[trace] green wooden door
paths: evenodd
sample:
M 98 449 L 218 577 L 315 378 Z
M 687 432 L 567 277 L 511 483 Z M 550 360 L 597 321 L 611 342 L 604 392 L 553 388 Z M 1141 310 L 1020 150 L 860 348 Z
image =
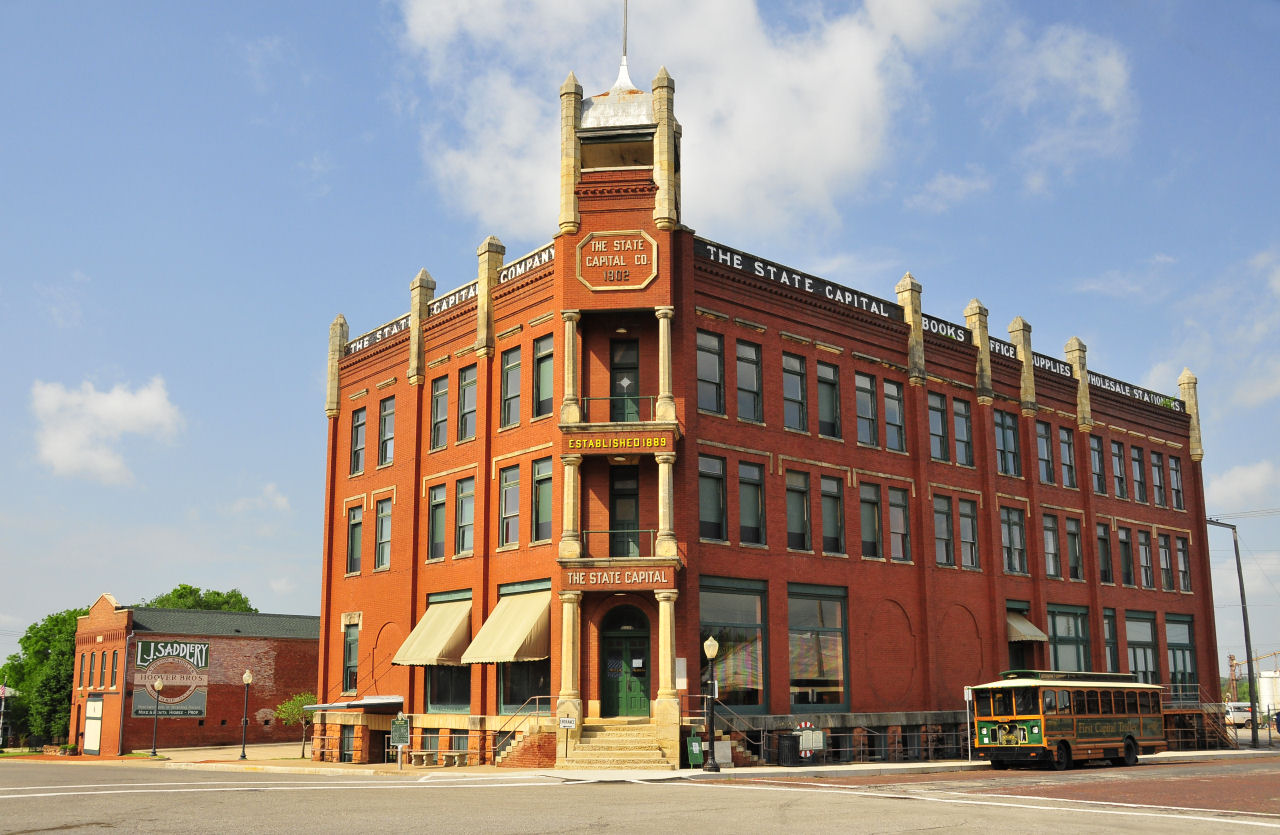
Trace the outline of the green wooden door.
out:
M 626 636 L 605 636 L 603 643 L 601 686 L 601 710 L 603 716 L 649 716 L 649 636 L 631 634 Z

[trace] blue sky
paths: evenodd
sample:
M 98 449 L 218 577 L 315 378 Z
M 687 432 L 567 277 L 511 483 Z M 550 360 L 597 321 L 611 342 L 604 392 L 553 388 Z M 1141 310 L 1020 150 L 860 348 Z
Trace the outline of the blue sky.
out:
M 406 312 L 410 279 L 425 266 L 444 292 L 475 277 L 475 245 L 496 233 L 512 258 L 550 240 L 556 228 L 558 87 L 572 69 L 589 96 L 613 84 L 620 50 L 620 3 L 549 0 L 405 3 L 0 4 L 0 318 L 10 357 L 0 368 L 7 408 L 0 411 L 0 590 L 0 658 L 13 651 L 24 627 L 49 612 L 89 603 L 104 590 L 129 603 L 184 583 L 243 590 L 262 611 L 318 612 L 325 430 L 323 380 L 329 321 L 341 311 L 358 335 Z M 632 78 L 643 88 L 664 64 L 677 82 L 676 113 L 683 125 L 684 218 L 699 234 L 885 298 L 907 269 L 923 284 L 925 311 L 956 322 L 973 296 L 988 306 L 995 336 L 1017 315 L 1032 323 L 1035 350 L 1058 357 L 1072 335 L 1088 344 L 1091 369 L 1170 394 L 1184 365 L 1199 376 L 1211 514 L 1280 508 L 1280 452 L 1274 411 L 1280 400 L 1280 229 L 1275 137 L 1280 135 L 1280 5 L 1268 2 L 1015 3 L 992 1 L 842 3 L 640 0 L 631 4 L 629 59 Z M 1240 520 L 1256 654 L 1280 650 L 1280 515 Z M 1221 654 L 1244 655 L 1229 535 L 1211 533 Z

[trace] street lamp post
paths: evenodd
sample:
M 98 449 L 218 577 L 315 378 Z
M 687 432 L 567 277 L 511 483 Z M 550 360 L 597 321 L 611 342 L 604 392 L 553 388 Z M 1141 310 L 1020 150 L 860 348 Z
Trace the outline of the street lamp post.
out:
M 1239 546 L 1237 529 L 1235 525 L 1212 519 L 1206 519 L 1207 524 L 1230 529 L 1232 534 L 1241 603 L 1249 684 L 1251 715 L 1251 740 L 1253 749 L 1259 748 L 1259 721 L 1253 651 Z
M 707 724 L 708 750 L 708 756 L 703 765 L 704 770 L 710 772 L 719 772 L 720 768 L 715 759 L 714 714 L 714 706 L 718 693 L 718 683 L 716 677 L 714 660 L 718 652 L 719 645 L 714 636 L 709 636 L 702 646 L 708 660 L 711 674 L 711 692 L 708 697 Z
M 242 677 L 244 688 L 244 711 L 242 719 L 242 750 L 240 756 L 240 760 L 247 760 L 245 748 L 246 744 L 248 719 L 247 718 L 248 694 L 253 678 L 251 671 L 246 669 Z
M 152 758 L 157 756 L 156 741 L 157 737 L 158 719 L 160 703 L 160 697 L 164 684 L 162 680 L 158 678 L 153 682 L 154 696 L 153 719 L 153 743 L 151 753 Z

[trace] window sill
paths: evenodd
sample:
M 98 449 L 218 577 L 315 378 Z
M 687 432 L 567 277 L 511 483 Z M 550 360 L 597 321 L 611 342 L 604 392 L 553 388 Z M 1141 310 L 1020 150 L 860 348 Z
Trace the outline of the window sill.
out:
M 539 422 L 550 419 L 552 416 L 552 412 L 547 412 L 546 414 L 538 415 L 531 416 L 530 421 L 529 419 L 530 424 Z
M 428 558 L 424 561 L 424 565 L 436 564 L 437 563 L 442 563 L 445 561 L 445 557 L 441 556 L 442 557 Z
M 829 435 L 819 432 L 818 436 L 820 439 L 832 441 L 839 443 L 844 443 L 844 439 L 840 436 L 834 435 Z
M 877 450 L 881 448 L 878 444 L 864 442 L 859 439 L 856 443 L 856 447 L 864 449 L 875 449 Z
M 758 420 L 751 418 L 745 418 L 740 416 L 736 418 L 739 423 L 747 424 L 753 426 L 763 427 L 767 424 L 762 420 Z
M 719 412 L 698 408 L 696 411 L 698 415 L 702 416 L 713 417 L 727 420 L 727 414 Z
M 934 567 L 939 569 L 952 570 L 958 570 L 958 566 L 954 563 L 939 563 L 935 562 Z
M 727 546 L 731 544 L 727 539 L 718 539 L 704 538 L 700 537 L 698 541 L 701 544 L 706 544 L 723 545 Z
M 349 472 L 348 477 L 353 478 L 358 477 L 364 475 L 364 470 L 362 469 L 358 471 Z
M 378 470 L 385 469 L 393 466 L 394 460 L 378 464 L 375 469 Z
M 539 546 L 543 546 L 552 544 L 553 540 L 549 538 L 545 539 L 535 540 L 529 543 L 530 547 Z
M 939 458 L 930 456 L 930 463 L 943 464 L 951 464 L 952 462 L 947 458 Z
M 495 553 L 500 553 L 514 551 L 519 549 L 519 542 L 499 546 L 495 549 Z
M 905 560 L 899 559 L 892 559 L 888 561 L 893 564 L 911 566 L 909 565 L 914 565 L 914 561 L 909 559 Z
M 437 446 L 433 446 L 428 448 L 428 452 L 429 454 L 442 451 L 447 449 L 448 443 Z
M 768 550 L 768 543 L 760 543 L 740 542 L 738 547 L 760 550 Z
M 796 429 L 798 428 L 784 426 L 784 431 L 789 433 L 806 436 L 807 437 L 812 437 L 812 433 L 805 429 Z
M 1008 570 L 1010 569 L 1005 569 L 1004 574 L 1008 576 L 1020 577 L 1025 578 L 1030 578 L 1030 574 L 1026 572 L 1014 571 Z
M 362 573 L 359 571 L 352 572 L 348 572 L 343 575 L 345 580 L 347 578 L 359 577 Z
M 861 555 L 860 559 L 864 561 L 873 561 L 883 563 L 887 562 L 884 557 L 876 556 Z
M 966 566 L 961 567 L 962 570 L 977 573 L 982 573 L 982 570 L 980 566 Z
M 900 449 L 885 448 L 885 451 L 888 452 L 904 456 L 909 456 L 909 452 L 904 449 L 898 450 Z
M 516 423 L 500 427 L 496 430 L 496 434 L 502 434 L 502 433 L 514 430 L 519 429 L 521 425 L 520 423 Z
M 452 558 L 455 560 L 468 559 L 474 556 L 474 552 L 469 550 L 469 551 L 462 552 L 454 554 Z
M 340 693 L 340 696 L 353 696 L 357 695 L 357 690 L 345 690 Z
M 794 549 L 789 547 L 785 550 L 789 553 L 801 555 L 815 555 L 814 551 L 810 549 Z
M 370 572 L 373 574 L 382 573 L 386 573 L 390 571 L 390 565 L 375 568 Z
M 821 556 L 828 558 L 844 559 L 848 560 L 849 554 L 842 552 L 831 552 L 823 551 Z
M 469 437 L 456 440 L 455 443 L 455 447 L 460 446 L 471 443 L 475 441 L 475 435 Z

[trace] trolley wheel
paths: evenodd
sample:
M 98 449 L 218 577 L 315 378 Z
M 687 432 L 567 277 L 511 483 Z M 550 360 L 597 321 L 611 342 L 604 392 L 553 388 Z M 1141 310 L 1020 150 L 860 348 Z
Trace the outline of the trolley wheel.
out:
M 1131 738 L 1126 738 L 1124 742 L 1124 752 L 1122 764 L 1127 767 L 1131 767 L 1137 765 L 1139 752 L 1137 743 Z
M 1009 769 L 1009 762 L 1002 760 L 992 760 L 990 763 L 992 770 L 998 770 L 1002 771 Z
M 1058 744 L 1051 762 L 1053 770 L 1058 771 L 1070 770 L 1072 764 L 1070 746 L 1066 741 L 1060 741 Z

